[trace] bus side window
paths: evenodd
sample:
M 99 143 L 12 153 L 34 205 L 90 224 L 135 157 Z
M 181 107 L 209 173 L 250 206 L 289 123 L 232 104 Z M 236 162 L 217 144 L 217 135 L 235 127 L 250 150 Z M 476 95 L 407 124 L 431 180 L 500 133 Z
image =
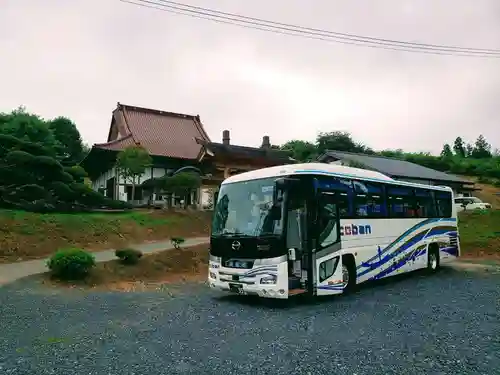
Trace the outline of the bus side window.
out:
M 401 186 L 392 186 L 387 188 L 388 205 L 389 207 L 390 217 L 397 218 L 409 218 L 416 217 L 415 204 L 415 199 L 412 188 Z
M 431 218 L 437 217 L 437 212 L 433 192 L 425 189 L 417 188 L 415 191 L 416 206 L 418 217 Z
M 436 191 L 435 194 L 437 209 L 438 217 L 444 218 L 448 218 L 451 217 L 452 209 L 452 203 L 451 194 L 450 192 L 446 192 Z
M 351 216 L 350 213 L 351 213 L 350 202 L 349 198 L 348 193 L 341 193 L 337 194 L 338 199 L 337 202 L 339 208 L 339 212 L 340 218 L 346 218 Z
M 331 192 L 336 194 L 336 204 L 338 205 L 340 218 L 353 218 L 353 212 L 354 189 L 352 185 L 352 181 L 348 179 L 337 178 L 327 177 L 319 177 L 318 180 L 319 187 L 322 191 L 327 192 Z
M 359 217 L 382 218 L 387 216 L 383 188 L 381 185 L 362 182 L 364 181 L 354 181 L 355 196 L 354 201 L 354 216 Z

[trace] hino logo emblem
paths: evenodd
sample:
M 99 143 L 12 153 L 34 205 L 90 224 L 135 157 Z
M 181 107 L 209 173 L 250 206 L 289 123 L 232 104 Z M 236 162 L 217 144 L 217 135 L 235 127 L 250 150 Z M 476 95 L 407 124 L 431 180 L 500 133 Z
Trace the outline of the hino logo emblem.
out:
M 236 251 L 240 249 L 241 247 L 241 243 L 238 241 L 233 241 L 232 246 L 231 244 L 232 249 Z

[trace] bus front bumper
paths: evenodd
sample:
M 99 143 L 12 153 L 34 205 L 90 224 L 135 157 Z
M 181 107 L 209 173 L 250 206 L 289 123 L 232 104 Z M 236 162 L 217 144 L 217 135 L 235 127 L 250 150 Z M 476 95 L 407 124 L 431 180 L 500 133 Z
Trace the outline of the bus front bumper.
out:
M 288 299 L 288 290 L 274 285 L 251 285 L 243 284 L 236 282 L 223 282 L 219 281 L 209 278 L 208 282 L 210 287 L 211 288 L 234 294 L 245 295 L 252 295 L 267 298 Z

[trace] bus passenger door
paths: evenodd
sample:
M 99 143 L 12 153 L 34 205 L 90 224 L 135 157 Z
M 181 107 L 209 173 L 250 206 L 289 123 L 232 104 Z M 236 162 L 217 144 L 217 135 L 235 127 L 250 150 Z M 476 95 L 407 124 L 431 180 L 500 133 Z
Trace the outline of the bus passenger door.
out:
M 343 288 L 342 265 L 340 223 L 338 206 L 336 202 L 336 197 L 338 193 L 330 192 L 319 192 L 317 195 L 317 215 L 314 246 L 313 253 L 314 264 L 313 275 L 314 285 L 318 295 L 327 295 L 342 294 Z

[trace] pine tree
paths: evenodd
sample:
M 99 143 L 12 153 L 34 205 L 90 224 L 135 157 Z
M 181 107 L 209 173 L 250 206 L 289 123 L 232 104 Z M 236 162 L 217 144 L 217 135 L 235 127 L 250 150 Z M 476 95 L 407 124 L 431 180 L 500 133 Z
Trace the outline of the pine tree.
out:
M 465 148 L 463 139 L 461 137 L 457 137 L 454 142 L 453 149 L 456 155 L 463 158 L 464 157 L 466 156 L 466 150 Z
M 491 150 L 491 145 L 486 141 L 485 137 L 481 134 L 477 139 L 474 145 L 471 153 L 471 157 L 476 158 L 474 159 L 490 158 L 492 157 Z
M 453 153 L 451 147 L 447 142 L 446 144 L 444 144 L 443 148 L 440 155 L 441 155 L 442 158 L 449 158 L 453 157 Z

